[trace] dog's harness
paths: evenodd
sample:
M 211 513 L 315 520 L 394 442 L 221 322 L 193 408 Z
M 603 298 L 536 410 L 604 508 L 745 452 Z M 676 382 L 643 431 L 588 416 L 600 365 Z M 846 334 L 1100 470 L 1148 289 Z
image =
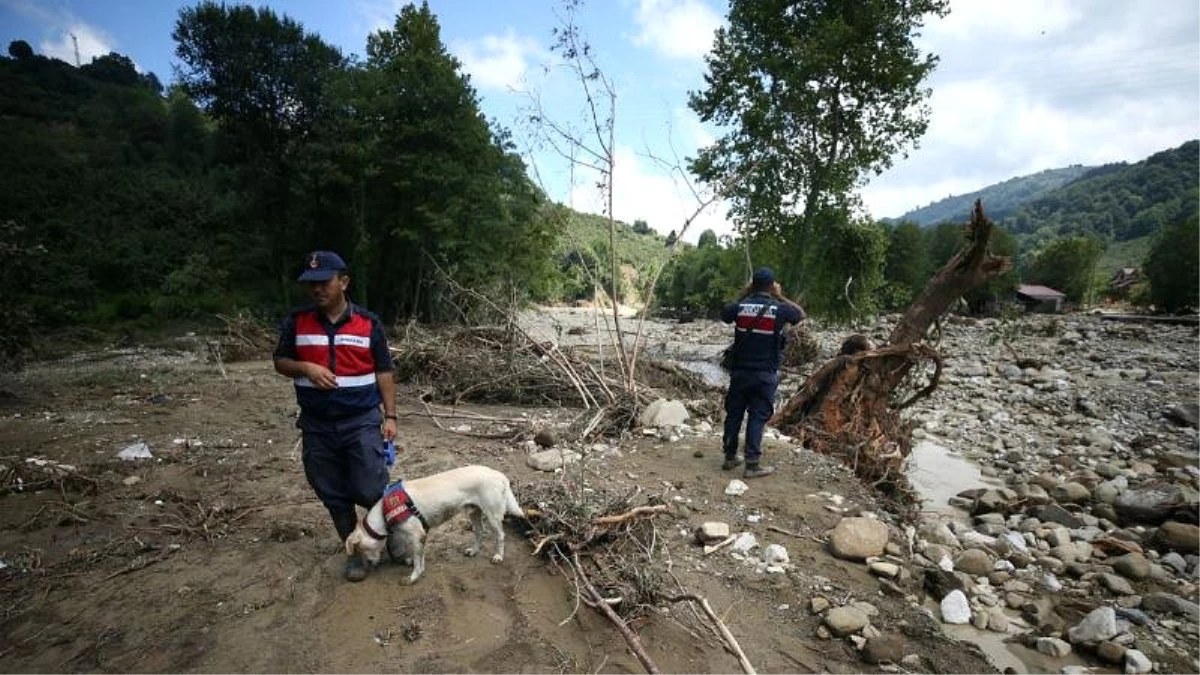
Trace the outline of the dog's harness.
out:
M 429 524 L 403 487 L 403 481 L 398 481 L 386 487 L 382 500 L 382 508 L 386 526 L 389 530 L 394 526 L 398 526 L 413 516 L 417 517 L 424 529 L 429 531 Z M 387 534 L 374 531 L 369 525 L 367 515 L 364 515 L 361 522 L 364 531 L 377 540 L 387 539 Z

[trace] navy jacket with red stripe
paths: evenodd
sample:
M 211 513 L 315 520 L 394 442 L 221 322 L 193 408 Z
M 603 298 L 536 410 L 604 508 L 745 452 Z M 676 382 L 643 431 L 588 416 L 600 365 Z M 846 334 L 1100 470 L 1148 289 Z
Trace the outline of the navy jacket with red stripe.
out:
M 306 377 L 295 378 L 296 395 L 303 417 L 331 420 L 357 415 L 379 407 L 382 401 L 374 373 L 392 371 L 393 367 L 382 325 L 375 315 L 351 303 L 344 315 L 332 324 L 316 307 L 303 308 L 290 314 L 282 323 L 280 339 L 274 354 L 274 358 L 288 358 L 323 365 L 336 376 L 338 386 L 332 390 L 317 389 Z
M 805 317 L 803 311 L 782 303 L 766 293 L 753 293 L 740 301 L 732 303 L 722 310 L 720 317 L 725 323 L 735 323 L 734 345 L 735 369 L 744 370 L 774 372 L 778 370 L 786 338 L 782 331 L 786 325 L 801 322 Z

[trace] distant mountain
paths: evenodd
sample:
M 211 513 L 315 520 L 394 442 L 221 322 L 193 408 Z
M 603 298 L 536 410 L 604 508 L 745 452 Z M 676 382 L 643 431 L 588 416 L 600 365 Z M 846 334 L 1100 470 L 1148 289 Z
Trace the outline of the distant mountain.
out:
M 1200 141 L 1193 140 L 1173 149 L 1162 151 L 1134 164 L 1118 163 L 1093 169 L 1069 183 L 1022 204 L 1013 215 L 1002 219 L 1003 225 L 1019 236 L 1036 242 L 1077 234 L 1093 234 L 1108 242 L 1125 242 L 1155 233 L 1163 224 L 1188 218 L 1200 209 Z
M 923 227 L 947 221 L 965 221 L 969 216 L 970 211 L 976 199 L 982 199 L 987 215 L 994 220 L 999 220 L 1013 214 L 1019 206 L 1075 180 L 1094 168 L 1075 164 L 1065 168 L 1045 170 L 1035 174 L 1013 178 L 968 194 L 948 197 L 890 220 L 894 222 L 903 221 L 914 222 Z

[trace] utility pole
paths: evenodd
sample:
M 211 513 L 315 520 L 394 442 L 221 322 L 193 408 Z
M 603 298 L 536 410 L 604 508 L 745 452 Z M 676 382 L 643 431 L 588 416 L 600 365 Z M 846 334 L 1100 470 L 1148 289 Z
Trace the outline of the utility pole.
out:
M 70 36 L 73 42 L 74 48 L 75 63 L 77 68 L 80 67 L 80 59 L 77 36 L 73 33 L 69 33 Z

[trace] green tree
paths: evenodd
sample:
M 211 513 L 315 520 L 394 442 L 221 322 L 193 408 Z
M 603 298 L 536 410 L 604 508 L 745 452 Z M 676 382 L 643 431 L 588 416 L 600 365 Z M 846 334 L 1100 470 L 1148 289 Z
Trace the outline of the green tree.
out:
M 804 279 L 804 291 L 801 304 L 811 313 L 839 323 L 865 318 L 878 309 L 877 292 L 884 283 L 883 270 L 887 245 L 887 236 L 882 227 L 871 221 L 854 219 L 847 210 L 829 210 L 819 213 L 816 219 L 812 245 L 808 250 L 803 269 Z
M 1144 265 L 1145 272 L 1150 282 L 1150 298 L 1160 310 L 1173 313 L 1200 308 L 1200 249 L 1197 244 L 1200 240 L 1200 217 L 1193 213 L 1190 218 L 1178 220 L 1163 227 L 1156 236 L 1153 245 Z
M 1068 299 L 1077 302 L 1085 302 L 1089 300 L 1095 283 L 1095 267 L 1104 249 L 1103 244 L 1095 238 L 1078 236 L 1062 238 L 1053 241 L 1035 255 L 1030 266 L 1029 275 L 1030 281 L 1057 289 L 1065 293 Z
M 652 230 L 646 221 L 642 219 L 635 219 L 632 225 L 632 229 L 634 233 L 644 235 L 652 233 Z
M 29 43 L 23 40 L 15 40 L 10 42 L 8 48 L 8 52 L 11 57 L 18 60 L 25 59 L 29 59 L 34 56 L 34 52 Z
M 172 36 L 176 42 L 175 53 L 181 64 L 176 74 L 184 92 L 219 123 L 222 139 L 218 146 L 222 160 L 237 168 L 247 196 L 242 217 L 250 227 L 241 265 L 266 271 L 265 280 L 274 284 L 279 301 L 289 298 L 297 260 L 313 243 L 313 232 L 328 224 L 310 219 L 321 210 L 310 208 L 309 201 L 321 202 L 325 197 L 321 185 L 296 186 L 295 152 L 309 136 L 325 102 L 324 93 L 328 81 L 346 66 L 341 53 L 291 19 L 279 16 L 269 9 L 226 5 L 207 0 L 180 11 Z
M 913 40 L 928 15 L 943 16 L 948 12 L 946 0 L 731 0 L 728 26 L 718 29 L 712 54 L 707 57 L 706 89 L 691 94 L 689 104 L 702 120 L 730 130 L 698 155 L 692 166 L 701 179 L 725 187 L 732 205 L 731 213 L 747 233 L 767 233 L 785 240 L 793 259 L 803 259 L 820 213 L 845 208 L 852 200 L 851 194 L 869 174 L 881 172 L 926 130 L 929 111 L 924 102 L 930 92 L 921 85 L 935 66 L 937 57 L 921 53 Z M 789 282 L 800 278 L 798 269 Z
M 929 278 L 929 259 L 925 236 L 919 226 L 911 222 L 904 222 L 897 225 L 887 228 L 888 243 L 884 266 L 884 280 L 891 289 L 888 299 L 888 309 L 903 309 L 923 289 Z

